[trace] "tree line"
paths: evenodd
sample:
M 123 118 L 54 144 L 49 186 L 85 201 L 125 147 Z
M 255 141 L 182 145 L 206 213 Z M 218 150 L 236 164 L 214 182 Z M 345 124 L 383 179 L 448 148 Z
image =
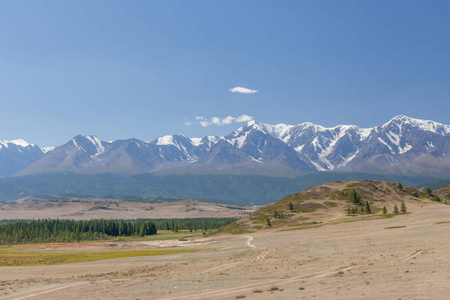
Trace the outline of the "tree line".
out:
M 134 221 L 112 220 L 85 220 L 81 221 L 52 219 L 39 219 L 37 220 L 22 220 L 0 224 L 0 243 L 5 244 L 55 242 L 72 242 L 76 241 L 106 239 L 111 237 L 132 236 L 141 236 L 158 234 L 155 224 L 150 221 Z
M 38 243 L 55 242 L 78 242 L 88 240 L 92 240 L 107 239 L 113 237 L 136 237 L 150 235 L 156 235 L 158 230 L 169 230 L 175 232 L 182 230 L 188 230 L 192 231 L 201 230 L 206 231 L 212 229 L 217 229 L 230 223 L 236 220 L 235 218 L 193 218 L 191 219 L 153 219 L 131 220 L 109 220 L 105 219 L 95 220 L 82 220 L 78 221 L 72 220 L 50 219 L 26 220 L 3 220 L 0 224 L 0 244 Z
M 155 225 L 158 230 L 169 230 L 174 232 L 178 232 L 178 230 L 189 230 L 190 232 L 200 230 L 206 231 L 212 229 L 218 229 L 224 226 L 237 220 L 236 218 L 185 218 L 183 219 L 144 219 L 147 220 L 151 220 Z

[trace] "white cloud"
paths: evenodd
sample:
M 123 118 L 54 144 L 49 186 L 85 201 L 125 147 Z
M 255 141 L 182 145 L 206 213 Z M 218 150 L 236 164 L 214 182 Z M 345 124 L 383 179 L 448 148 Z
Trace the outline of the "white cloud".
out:
M 240 93 L 249 94 L 256 93 L 259 91 L 250 89 L 243 87 L 233 87 L 235 88 L 231 88 L 229 91 L 233 93 Z
M 228 125 L 234 122 L 238 123 L 252 121 L 253 117 L 243 114 L 243 115 L 236 117 L 228 116 L 224 118 L 214 117 L 210 119 L 204 117 L 200 117 L 196 116 L 195 118 L 196 120 L 195 122 L 187 121 L 183 124 L 186 126 L 195 125 L 193 124 L 198 124 L 204 127 L 207 127 L 213 125 L 219 126 Z
M 243 114 L 245 115 L 242 115 L 236 118 L 236 122 L 246 122 L 254 120 L 252 119 L 254 118 L 250 116 Z
M 213 117 L 211 120 L 212 124 L 217 125 L 221 125 L 221 120 L 217 117 Z
M 230 124 L 234 121 L 236 121 L 236 118 L 232 117 L 233 116 L 229 116 L 227 117 L 223 119 L 222 118 L 221 125 L 226 125 Z

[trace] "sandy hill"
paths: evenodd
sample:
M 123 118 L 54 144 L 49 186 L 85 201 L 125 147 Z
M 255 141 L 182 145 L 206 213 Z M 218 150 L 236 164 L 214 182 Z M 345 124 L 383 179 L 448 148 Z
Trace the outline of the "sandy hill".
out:
M 166 202 L 152 201 L 147 202 L 121 201 L 116 199 L 100 198 L 78 198 L 74 197 L 61 199 L 56 196 L 52 199 L 42 199 L 36 196 L 20 199 L 14 202 L 0 204 L 0 219 L 41 219 L 45 218 L 56 219 L 73 219 L 77 220 L 100 219 L 117 219 L 176 218 L 222 218 L 229 217 L 238 218 L 243 215 L 247 215 L 256 209 L 253 207 L 240 207 L 231 205 L 211 203 L 194 199 Z
M 442 201 L 448 201 L 446 202 L 450 203 L 450 185 L 447 186 L 433 191 L 432 194 L 437 196 L 441 198 Z
M 235 233 L 251 232 L 262 229 L 290 230 L 317 227 L 322 225 L 371 219 L 388 218 L 395 216 L 394 209 L 396 205 L 401 215 L 402 201 L 406 207 L 406 213 L 419 209 L 425 205 L 444 205 L 450 202 L 450 186 L 436 191 L 430 194 L 418 189 L 404 186 L 400 184 L 374 180 L 368 180 L 359 182 L 350 182 L 334 181 L 321 185 L 313 186 L 303 191 L 292 194 L 277 202 L 267 205 L 256 211 L 249 216 L 227 226 L 224 231 Z M 386 206 L 386 214 L 382 213 Z M 436 201 L 436 194 L 440 201 Z M 368 213 L 367 205 L 371 209 Z

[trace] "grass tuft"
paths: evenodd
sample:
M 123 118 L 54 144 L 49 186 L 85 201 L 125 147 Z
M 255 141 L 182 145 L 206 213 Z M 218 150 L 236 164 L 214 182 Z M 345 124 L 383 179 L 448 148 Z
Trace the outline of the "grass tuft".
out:
M 59 253 L 55 252 L 47 253 L 16 251 L 0 251 L 0 266 L 36 266 L 51 265 L 84 262 L 88 262 L 100 260 L 132 257 L 149 256 L 173 254 L 187 252 L 192 252 L 192 250 L 148 250 L 144 251 L 132 251 L 110 252 L 91 252 L 69 253 Z

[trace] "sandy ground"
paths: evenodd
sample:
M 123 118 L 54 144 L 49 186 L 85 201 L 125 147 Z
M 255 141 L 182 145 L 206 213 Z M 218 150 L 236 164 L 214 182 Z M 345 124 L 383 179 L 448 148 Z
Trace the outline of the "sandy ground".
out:
M 106 201 L 64 202 L 55 202 L 47 201 L 31 202 L 26 199 L 22 199 L 16 204 L 6 204 L 0 205 L 0 219 L 24 219 L 53 218 L 81 220 L 92 219 L 126 219 L 149 218 L 194 218 L 211 217 L 215 218 L 230 217 L 234 217 L 238 218 L 257 209 L 259 207 L 247 207 L 244 209 L 229 209 L 236 207 L 230 205 L 210 203 L 197 200 L 183 200 L 174 202 L 160 203 L 149 203 Z
M 450 206 L 432 203 L 410 207 L 411 214 L 397 216 L 393 218 L 328 225 L 313 229 L 284 231 L 274 230 L 264 230 L 248 235 L 215 235 L 205 238 L 200 237 L 186 241 L 158 241 L 115 243 L 117 249 L 152 249 L 162 247 L 178 249 L 189 248 L 197 252 L 159 256 L 128 258 L 62 265 L 38 267 L 0 267 L 0 299 L 242 299 L 448 299 L 450 274 L 450 223 L 435 224 L 450 221 Z M 95 243 L 81 247 L 101 250 L 112 245 Z M 63 251 L 76 251 L 67 247 Z M 404 227 L 387 229 L 396 226 Z

